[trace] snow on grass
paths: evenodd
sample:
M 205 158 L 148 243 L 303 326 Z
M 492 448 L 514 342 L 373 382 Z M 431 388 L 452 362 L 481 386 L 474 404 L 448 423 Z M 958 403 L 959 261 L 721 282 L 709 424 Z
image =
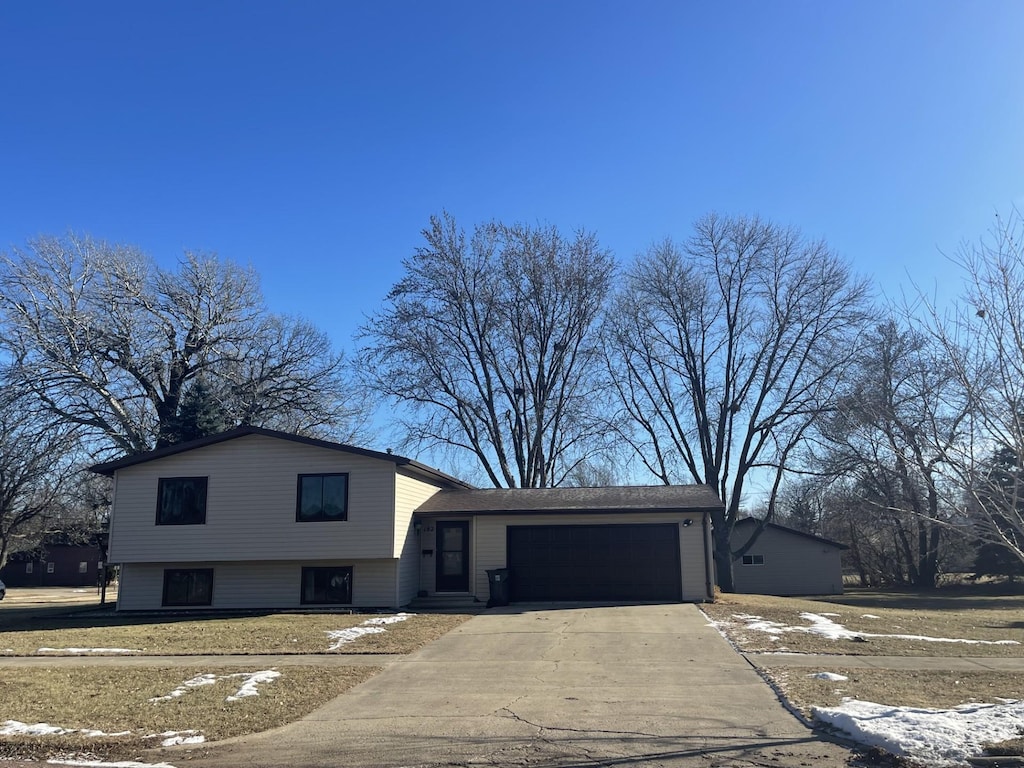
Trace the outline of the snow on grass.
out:
M 185 730 L 183 731 L 167 731 L 157 734 L 151 734 L 146 736 L 147 739 L 161 739 L 161 745 L 165 747 L 177 746 L 184 744 L 197 744 L 205 742 L 205 738 L 198 730 Z
M 357 626 L 340 630 L 327 631 L 326 633 L 333 643 L 329 646 L 328 650 L 338 650 L 344 645 L 367 635 L 385 633 L 384 626 L 404 621 L 415 614 L 399 613 L 392 616 L 376 617 L 366 620 Z
M 270 682 L 276 678 L 280 677 L 280 673 L 274 670 L 265 670 L 252 673 L 231 675 L 231 677 L 243 677 L 244 681 L 235 694 L 228 696 L 225 700 L 229 702 L 260 695 L 257 688 L 259 684 Z
M 942 643 L 954 643 L 988 645 L 1020 645 L 1017 640 L 1002 640 L 992 641 L 904 634 L 869 633 L 851 630 L 829 618 L 829 614 L 818 614 L 803 612 L 799 617 L 810 623 L 806 626 L 787 625 L 765 619 L 759 616 L 747 614 L 734 614 L 734 618 L 744 622 L 744 630 L 763 632 L 775 637 L 785 633 L 798 632 L 813 634 L 833 640 L 862 638 L 887 638 Z
M 249 673 L 234 673 L 219 675 L 212 673 L 202 674 L 185 681 L 167 695 L 150 698 L 149 701 L 153 703 L 168 701 L 178 698 L 197 688 L 214 684 L 220 680 L 237 679 L 242 678 L 242 683 L 235 693 L 226 697 L 225 701 L 230 702 L 258 695 L 258 684 L 266 683 L 280 677 L 280 673 L 274 670 L 265 670 Z
M 996 743 L 1019 737 L 1024 725 L 1024 701 L 1008 700 L 995 704 L 965 704 L 952 709 L 935 709 L 889 706 L 853 699 L 845 699 L 838 707 L 814 708 L 814 718 L 844 731 L 861 743 L 882 748 L 894 754 L 911 758 L 932 766 L 949 766 L 961 764 L 968 758 L 981 755 L 985 743 Z
M 849 678 L 840 674 L 828 672 L 818 672 L 807 675 L 807 677 L 817 679 L 836 682 L 847 681 Z
M 35 652 L 40 653 L 68 653 L 77 655 L 80 654 L 121 654 L 140 653 L 140 649 L 108 648 L 61 648 L 41 647 Z
M 110 733 L 94 729 L 70 729 L 43 723 L 28 724 L 13 720 L 8 720 L 0 724 L 0 736 L 16 735 L 21 736 L 46 736 L 76 734 L 91 738 L 96 738 L 105 736 L 118 737 L 131 735 L 131 731 L 125 731 Z
M 877 620 L 882 618 L 881 617 L 873 614 L 863 614 L 862 613 L 861 618 Z

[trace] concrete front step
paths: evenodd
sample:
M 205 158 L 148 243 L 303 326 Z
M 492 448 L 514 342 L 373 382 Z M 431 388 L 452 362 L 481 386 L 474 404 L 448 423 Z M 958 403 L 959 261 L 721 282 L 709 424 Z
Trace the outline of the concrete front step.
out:
M 486 609 L 486 603 L 475 600 L 472 595 L 464 594 L 454 595 L 433 595 L 425 597 L 418 597 L 412 600 L 408 607 L 412 610 L 447 611 L 460 613 L 467 612 L 480 612 Z

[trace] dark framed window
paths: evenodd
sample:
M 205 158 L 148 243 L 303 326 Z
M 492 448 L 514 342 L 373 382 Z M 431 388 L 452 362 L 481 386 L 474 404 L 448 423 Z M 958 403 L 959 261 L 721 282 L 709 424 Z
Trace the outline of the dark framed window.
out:
M 212 604 L 213 579 L 213 568 L 202 568 L 200 569 L 164 569 L 164 575 L 162 605 L 167 606 L 208 606 Z
M 298 476 L 298 486 L 296 520 L 301 522 L 310 521 L 343 521 L 347 519 L 348 473 L 334 473 L 332 474 L 302 474 Z
M 175 477 L 173 478 L 160 478 L 158 488 L 157 525 L 181 525 L 204 524 L 206 520 L 207 488 L 208 477 Z
M 352 600 L 352 566 L 338 567 L 330 566 L 328 567 L 303 567 L 301 574 L 301 588 L 300 603 L 305 604 L 350 604 Z
M 759 554 L 755 555 L 742 555 L 742 565 L 747 566 L 764 566 L 764 555 Z

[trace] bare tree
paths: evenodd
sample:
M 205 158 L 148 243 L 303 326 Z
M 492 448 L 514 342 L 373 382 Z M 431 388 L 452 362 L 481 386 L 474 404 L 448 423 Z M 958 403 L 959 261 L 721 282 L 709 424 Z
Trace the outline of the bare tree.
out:
M 980 541 L 998 543 L 1024 562 L 1024 241 L 1024 215 L 1015 208 L 1008 217 L 999 217 L 989 234 L 975 243 L 964 244 L 953 259 L 963 270 L 966 285 L 961 301 L 948 312 L 941 312 L 927 300 L 928 328 L 940 342 L 970 408 L 969 439 L 948 454 L 949 472 L 965 496 L 967 511 L 973 515 Z M 999 471 L 993 471 L 993 457 L 998 457 Z
M 0 380 L 0 569 L 6 564 L 9 554 L 34 547 L 44 532 L 47 518 L 55 514 L 65 488 L 74 472 L 73 456 L 76 442 L 73 430 L 66 425 L 55 423 L 49 415 L 40 411 L 34 398 L 18 388 L 17 383 L 5 378 Z
M 725 513 L 713 515 L 718 584 L 726 591 L 732 590 L 732 562 L 751 542 L 733 552 L 729 540 L 752 471 L 766 471 L 769 483 L 768 515 L 791 456 L 820 415 L 831 406 L 841 376 L 864 320 L 868 289 L 822 241 L 806 241 L 799 233 L 755 218 L 726 218 L 711 214 L 699 220 L 689 241 L 682 248 L 666 240 L 639 257 L 628 274 L 607 329 L 609 363 L 623 411 L 634 429 L 622 433 L 644 465 L 664 484 L 687 480 L 712 485 L 726 504 Z
M 13 373 L 34 392 L 56 417 L 86 430 L 102 450 L 139 452 L 174 441 L 181 402 L 194 382 L 202 381 L 231 420 L 253 424 L 282 423 L 304 431 L 345 430 L 347 436 L 358 410 L 352 407 L 342 357 L 332 351 L 325 335 L 306 323 L 272 314 L 266 310 L 255 272 L 211 255 L 187 253 L 175 269 L 161 269 L 136 248 L 69 236 L 40 238 L 0 258 L 0 343 L 13 360 Z
M 423 233 L 426 242 L 405 264 L 405 276 L 391 289 L 385 309 L 371 316 L 361 330 L 361 364 L 371 387 L 410 409 L 403 423 L 411 443 L 466 451 L 477 460 L 495 487 L 547 487 L 561 484 L 592 456 L 600 442 L 593 410 L 602 384 L 594 331 L 615 270 L 612 259 L 592 234 L 579 232 L 567 240 L 555 228 L 491 223 L 478 226 L 469 240 L 450 215 L 434 216 Z
M 837 412 L 820 422 L 824 452 L 819 454 L 818 469 L 838 477 L 856 476 L 865 503 L 881 507 L 896 533 L 911 585 L 934 588 L 939 571 L 940 549 L 946 527 L 965 523 L 962 511 L 950 504 L 950 488 L 946 480 L 947 458 L 963 444 L 970 414 L 969 403 L 957 384 L 952 366 L 941 349 L 926 336 L 889 319 L 867 334 L 849 372 L 849 391 L 839 400 Z

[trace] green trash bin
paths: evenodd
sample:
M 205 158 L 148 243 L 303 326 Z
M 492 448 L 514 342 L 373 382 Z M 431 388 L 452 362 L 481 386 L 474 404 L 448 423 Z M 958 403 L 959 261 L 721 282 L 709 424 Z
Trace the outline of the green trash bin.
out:
M 498 606 L 508 606 L 510 598 L 509 588 L 510 572 L 508 568 L 495 569 L 487 570 L 489 585 L 489 599 L 487 603 L 487 608 Z

